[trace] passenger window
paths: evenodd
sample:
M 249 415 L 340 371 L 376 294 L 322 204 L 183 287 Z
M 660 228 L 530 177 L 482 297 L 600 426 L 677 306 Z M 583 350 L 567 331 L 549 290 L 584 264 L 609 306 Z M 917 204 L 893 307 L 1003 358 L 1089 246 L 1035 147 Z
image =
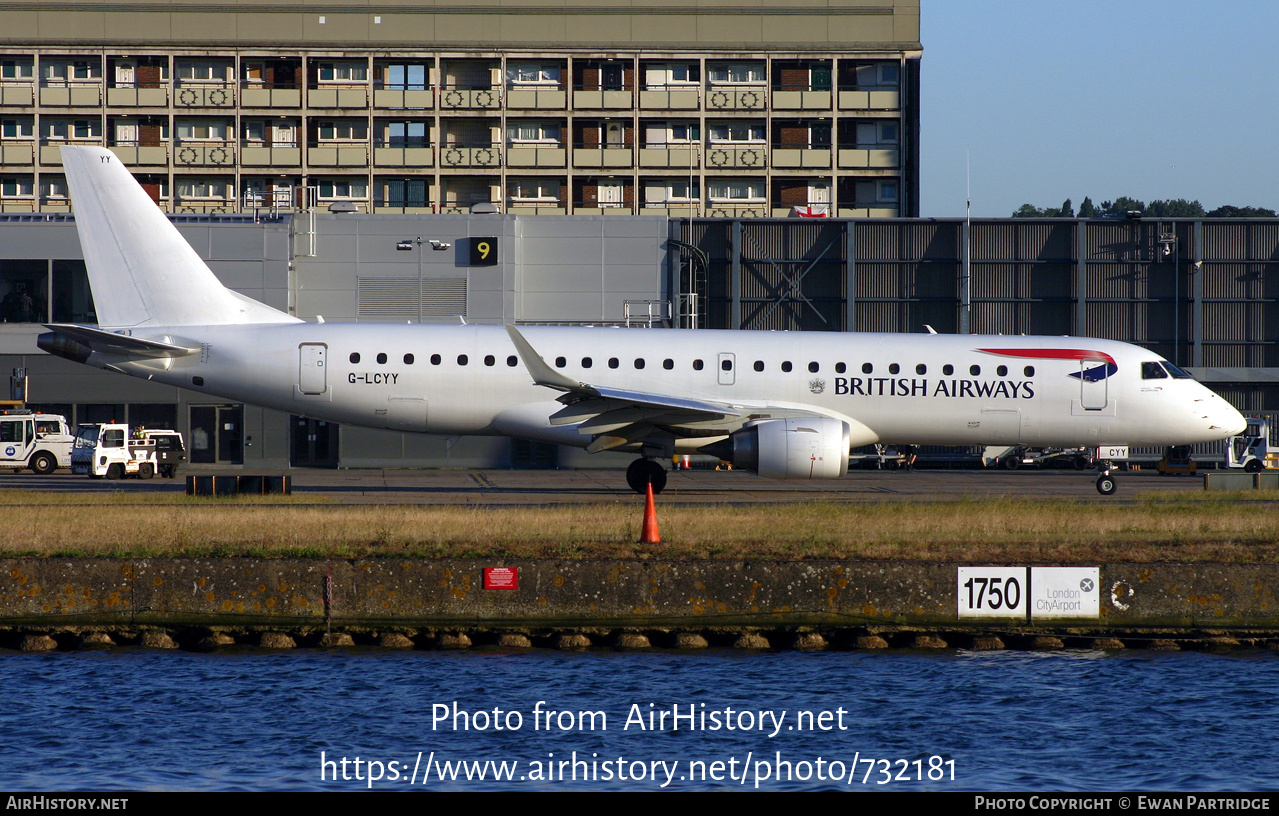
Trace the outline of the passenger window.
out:
M 721 360 L 721 369 L 724 371 L 731 371 L 733 367 L 732 359 L 725 359 Z
M 588 369 L 592 367 L 593 363 L 592 358 L 588 357 L 583 357 L 581 363 L 582 368 Z
M 1168 377 L 1167 372 L 1156 362 L 1144 362 L 1142 365 L 1142 379 L 1163 379 Z
M 699 359 L 695 359 L 692 365 L 693 369 L 697 371 L 703 370 L 704 365 L 703 360 Z
M 1003 377 L 1007 376 L 1008 370 L 1005 365 L 998 366 L 996 371 L 998 376 Z
M 430 363 L 433 365 L 440 365 L 442 361 L 441 355 L 437 354 L 432 354 L 430 358 Z
M 944 364 L 942 371 L 944 375 L 949 376 L 953 375 L 954 371 L 953 365 L 949 364 Z
M 815 361 L 809 363 L 808 367 L 809 373 L 815 373 L 819 372 L 820 368 L 819 364 Z
M 754 362 L 754 369 L 756 372 L 760 372 L 764 371 L 765 365 L 763 361 L 758 361 L 758 360 Z
M 495 365 L 496 360 L 494 355 L 486 355 L 484 359 L 484 364 L 491 367 L 491 366 Z
M 971 376 L 977 376 L 981 374 L 981 369 L 979 365 L 972 365 L 969 370 Z
M 385 353 L 378 353 L 376 357 L 378 364 L 386 364 L 388 358 Z
M 672 370 L 674 366 L 673 359 L 668 358 L 663 361 L 663 368 L 666 370 Z
M 617 369 L 620 364 L 618 358 L 613 357 L 608 360 L 608 367 L 611 369 Z
M 792 369 L 792 363 L 789 361 L 782 362 L 780 367 L 783 372 L 790 372 Z
M 468 363 L 468 356 L 464 354 L 457 356 L 457 364 L 460 366 L 466 366 Z
M 645 366 L 645 360 L 642 358 L 637 358 L 634 362 L 634 367 L 637 369 L 643 369 Z
M 894 376 L 900 372 L 900 367 L 897 363 L 889 364 L 889 373 Z
M 518 359 L 516 355 L 511 355 L 507 357 L 507 365 L 510 367 L 516 367 L 518 364 Z
M 352 364 L 357 364 L 360 362 L 361 356 L 358 352 L 354 352 L 350 354 L 349 359 Z
M 555 366 L 558 368 L 562 368 L 566 366 L 566 358 L 562 356 L 558 356 L 555 361 Z
M 1024 376 L 1028 378 L 1034 377 L 1035 373 L 1035 368 L 1032 366 L 1026 366 L 1024 369 Z
M 403 357 L 404 364 L 409 365 L 413 365 L 415 358 L 412 353 L 406 353 Z
M 870 363 L 864 363 L 862 366 L 862 372 L 865 374 L 869 374 L 873 373 L 873 365 Z
M 925 375 L 927 372 L 927 366 L 924 364 L 917 364 L 915 369 L 917 374 L 921 375 Z
M 846 372 L 846 364 L 843 362 L 839 362 L 835 364 L 835 373 L 842 374 Z

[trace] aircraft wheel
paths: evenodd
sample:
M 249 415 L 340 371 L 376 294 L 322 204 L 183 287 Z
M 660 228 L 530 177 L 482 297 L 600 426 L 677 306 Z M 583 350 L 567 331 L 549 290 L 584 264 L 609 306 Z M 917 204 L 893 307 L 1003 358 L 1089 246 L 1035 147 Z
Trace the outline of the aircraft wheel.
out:
M 30 461 L 30 466 L 33 472 L 37 474 L 46 475 L 52 473 L 57 467 L 57 462 L 54 456 L 47 452 L 38 452 Z
M 117 463 L 108 466 L 105 476 L 106 480 L 120 480 L 124 474 L 124 466 L 118 463 Z
M 634 461 L 628 467 L 626 476 L 628 485 L 636 492 L 642 495 L 646 493 L 647 487 L 651 482 L 654 494 L 660 493 L 667 484 L 667 474 L 661 464 L 654 460 L 641 458 Z
M 1096 489 L 1102 495 L 1111 495 L 1115 493 L 1117 488 L 1117 484 L 1114 478 L 1108 474 L 1103 474 L 1096 479 Z
M 1245 465 L 1244 470 L 1247 472 L 1253 473 L 1260 472 L 1265 469 L 1263 463 L 1257 459 L 1252 459 Z
M 149 463 L 143 463 L 139 465 L 138 476 L 140 480 L 152 479 L 155 474 L 153 465 Z

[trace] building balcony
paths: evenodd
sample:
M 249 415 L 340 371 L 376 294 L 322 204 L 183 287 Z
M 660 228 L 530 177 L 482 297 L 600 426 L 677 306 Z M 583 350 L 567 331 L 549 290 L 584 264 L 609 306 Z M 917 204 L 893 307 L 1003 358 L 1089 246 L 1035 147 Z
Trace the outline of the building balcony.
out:
M 771 215 L 771 209 L 769 204 L 765 202 L 741 202 L 713 201 L 707 204 L 706 217 L 721 217 L 752 218 L 767 217 Z
M 501 145 L 473 146 L 449 145 L 440 148 L 440 166 L 444 169 L 454 168 L 501 167 L 502 163 Z
M 829 201 L 817 202 L 811 202 L 803 201 L 790 203 L 783 201 L 774 201 L 771 205 L 770 213 L 772 217 L 791 217 L 799 215 L 797 209 L 806 213 L 808 217 L 828 217 L 833 215 L 833 207 Z
M 512 143 L 507 147 L 506 163 L 508 167 L 559 168 L 566 167 L 567 152 L 563 146 L 558 144 L 538 145 L 532 145 L 524 143 Z
M 662 88 L 644 89 L 639 92 L 641 110 L 699 110 L 701 94 L 698 88 L 679 87 L 677 88 Z
M 642 147 L 639 151 L 639 163 L 641 167 L 652 168 L 667 168 L 688 169 L 700 166 L 699 157 L 699 148 L 695 146 L 672 147 L 668 146 Z
M 634 105 L 634 93 L 630 90 L 575 89 L 573 93 L 573 106 L 575 110 L 631 110 Z
M 631 147 L 578 146 L 573 149 L 573 166 L 577 168 L 628 168 L 634 165 L 634 153 Z
M 838 151 L 838 166 L 842 169 L 871 168 L 896 168 L 900 166 L 900 151 L 895 148 L 848 148 L 840 147 Z
M 68 197 L 62 196 L 44 196 L 40 198 L 39 206 L 40 212 L 71 212 L 71 203 Z
M 236 164 L 236 145 L 232 142 L 186 142 L 175 145 L 173 153 L 173 163 L 175 167 L 219 167 L 234 168 Z
M 502 105 L 501 88 L 495 86 L 489 88 L 475 89 L 446 88 L 440 91 L 439 103 L 440 109 L 451 110 L 489 110 L 500 109 Z
M 36 211 L 37 202 L 34 196 L 13 196 L 9 197 L 0 198 L 0 213 L 28 213 Z
M 168 164 L 169 158 L 168 145 L 112 145 L 109 149 L 127 166 L 164 166 Z
M 42 106 L 61 107 L 100 107 L 102 103 L 102 85 L 97 82 L 46 86 L 41 86 L 39 99 Z
M 5 141 L 0 143 L 0 165 L 16 165 L 29 166 L 34 163 L 35 147 L 35 141 Z
M 60 150 L 63 145 L 88 146 L 100 146 L 102 143 L 100 139 L 83 139 L 74 141 L 52 141 L 41 144 L 39 151 L 39 163 L 43 165 L 60 167 L 62 163 Z
M 567 92 L 560 86 L 534 87 L 515 85 L 508 88 L 506 92 L 506 105 L 507 109 L 532 110 L 563 110 L 567 104 Z
M 307 107 L 312 108 L 351 109 L 369 108 L 369 89 L 366 85 L 357 87 L 324 87 L 310 88 L 307 93 Z
M 767 153 L 765 144 L 754 144 L 743 146 L 733 146 L 721 144 L 712 144 L 706 148 L 706 169 L 763 169 L 767 164 Z
M 247 167 L 278 167 L 299 168 L 302 163 L 302 152 L 300 147 L 295 144 L 276 144 L 250 143 L 242 146 L 240 152 L 240 165 Z
M 433 89 L 428 88 L 424 89 L 403 89 L 399 90 L 387 89 L 375 89 L 373 96 L 374 108 L 393 109 L 432 109 L 435 104 L 435 93 Z
M 822 148 L 804 147 L 800 148 L 790 147 L 775 147 L 772 151 L 771 165 L 775 168 L 827 169 L 831 167 L 832 150 L 828 147 Z
M 397 203 L 387 203 L 379 201 L 375 201 L 373 207 L 373 212 L 387 214 L 433 214 L 436 208 L 428 202 L 420 205 L 410 206 Z
M 634 206 L 631 202 L 606 203 L 594 201 L 574 202 L 573 207 L 573 214 L 580 215 L 612 216 L 627 215 L 632 215 L 634 211 Z
M 174 107 L 187 109 L 192 108 L 234 108 L 236 104 L 236 86 L 232 83 L 208 83 L 206 84 L 185 84 L 174 90 L 173 101 Z
M 796 110 L 825 111 L 831 109 L 833 93 L 829 90 L 789 89 L 779 89 L 772 92 L 772 109 L 777 110 Z
M 563 203 L 558 201 L 524 201 L 516 199 L 508 201 L 507 212 L 513 214 L 536 215 L 562 215 L 568 213 Z
M 374 147 L 374 165 L 378 167 L 434 167 L 434 148 L 430 146 L 415 146 L 413 147 Z
M 241 108 L 281 108 L 296 109 L 301 107 L 302 99 L 302 93 L 300 88 L 292 87 L 267 87 L 251 85 L 245 85 L 241 91 Z
M 709 89 L 706 96 L 706 104 L 707 110 L 763 110 L 767 107 L 767 86 L 714 86 Z
M 652 215 L 678 217 L 683 218 L 701 216 L 701 202 L 644 202 L 639 209 L 639 215 Z
M 33 107 L 35 98 L 34 83 L 27 83 L 16 83 L 0 85 L 0 106 L 13 107 Z
M 899 213 L 897 206 L 878 203 L 859 204 L 855 202 L 849 205 L 841 205 L 838 209 L 838 217 L 845 218 L 891 218 L 898 217 Z
M 195 214 L 218 213 L 235 213 L 239 212 L 238 202 L 234 199 L 182 199 L 173 204 L 169 211 L 175 213 L 191 213 Z
M 895 90 L 862 90 L 840 89 L 838 93 L 838 102 L 840 110 L 894 110 L 900 108 L 900 93 Z
M 169 103 L 169 91 L 168 87 L 150 88 L 128 87 L 108 87 L 106 91 L 107 107 L 167 107 Z
M 306 160 L 309 166 L 318 167 L 367 167 L 369 163 L 369 147 L 367 143 L 355 144 L 320 144 L 309 146 L 307 150 Z

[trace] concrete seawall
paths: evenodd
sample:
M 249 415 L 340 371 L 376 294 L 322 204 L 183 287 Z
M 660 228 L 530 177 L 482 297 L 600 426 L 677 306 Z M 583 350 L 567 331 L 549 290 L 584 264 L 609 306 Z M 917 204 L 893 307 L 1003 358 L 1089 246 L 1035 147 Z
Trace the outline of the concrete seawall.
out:
M 11 559 L 0 561 L 0 645 L 16 648 L 64 648 L 96 641 L 173 645 L 381 643 L 385 645 L 460 646 L 485 643 L 567 645 L 736 645 L 845 647 L 1040 644 L 1063 638 L 1175 644 L 1245 642 L 1251 645 L 1279 645 L 1279 565 L 1121 563 L 1101 566 L 1097 616 L 1039 621 L 1024 618 L 975 619 L 959 617 L 958 563 L 834 561 L 458 560 L 146 559 Z M 485 567 L 517 568 L 518 588 L 484 589 Z

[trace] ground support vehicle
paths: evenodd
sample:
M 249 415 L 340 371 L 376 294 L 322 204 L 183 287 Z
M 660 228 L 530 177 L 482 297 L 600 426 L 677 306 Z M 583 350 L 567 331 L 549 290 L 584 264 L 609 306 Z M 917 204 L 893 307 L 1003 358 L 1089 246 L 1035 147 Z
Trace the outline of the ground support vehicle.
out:
M 70 467 L 72 447 L 74 438 L 64 417 L 60 415 L 36 413 L 22 410 L 12 410 L 0 415 L 0 466 L 8 465 L 13 467 L 15 472 L 27 468 L 38 474 L 48 474 L 60 467 Z
M 185 460 L 185 448 L 181 435 L 174 431 L 137 429 L 131 434 L 127 425 L 119 423 L 82 424 L 77 430 L 72 455 L 72 472 L 96 478 L 117 479 L 129 476 L 147 480 L 158 474 L 166 478 L 173 478 L 181 461 Z
M 1241 468 L 1248 472 L 1259 472 L 1266 469 L 1279 468 L 1279 446 L 1271 444 L 1269 421 L 1265 416 L 1246 417 L 1247 425 L 1245 431 L 1240 435 L 1227 439 L 1225 443 L 1225 464 L 1227 468 Z

